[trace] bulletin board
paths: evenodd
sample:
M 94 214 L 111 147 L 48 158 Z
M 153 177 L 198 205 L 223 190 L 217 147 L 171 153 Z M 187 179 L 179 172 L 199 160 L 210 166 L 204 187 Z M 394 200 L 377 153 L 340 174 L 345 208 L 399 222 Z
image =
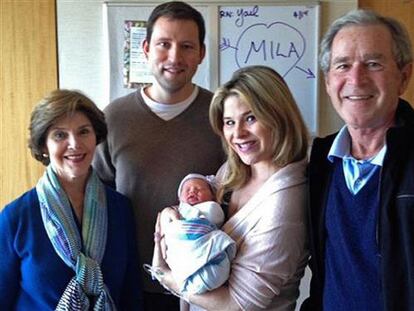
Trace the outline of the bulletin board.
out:
M 312 134 L 318 134 L 318 100 L 319 96 L 318 57 L 318 48 L 320 33 L 320 6 L 318 2 L 295 3 L 270 1 L 250 2 L 241 1 L 240 5 L 233 2 L 190 2 L 203 15 L 206 25 L 206 57 L 200 66 L 193 81 L 203 87 L 213 91 L 221 84 L 229 80 L 233 72 L 239 68 L 251 65 L 265 65 L 273 68 L 283 76 L 290 88 L 301 111 L 308 128 Z M 104 9 L 106 17 L 110 65 L 110 96 L 111 100 L 135 90 L 125 88 L 123 79 L 124 29 L 125 21 L 146 20 L 153 9 L 159 2 L 150 3 L 109 1 L 104 4 Z

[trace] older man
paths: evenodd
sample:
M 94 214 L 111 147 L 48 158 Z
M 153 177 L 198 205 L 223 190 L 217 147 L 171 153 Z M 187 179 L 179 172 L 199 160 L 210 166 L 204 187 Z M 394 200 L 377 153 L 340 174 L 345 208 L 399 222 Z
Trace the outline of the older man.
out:
M 403 26 L 394 19 L 384 17 L 370 11 L 355 10 L 340 18 L 331 25 L 321 44 L 321 66 L 325 76 L 325 85 L 334 107 L 346 124 L 339 133 L 314 141 L 309 168 L 310 196 L 310 209 L 311 261 L 312 277 L 310 298 L 302 305 L 302 310 L 414 310 L 414 109 L 400 97 L 406 89 L 412 72 L 412 51 L 409 37 Z

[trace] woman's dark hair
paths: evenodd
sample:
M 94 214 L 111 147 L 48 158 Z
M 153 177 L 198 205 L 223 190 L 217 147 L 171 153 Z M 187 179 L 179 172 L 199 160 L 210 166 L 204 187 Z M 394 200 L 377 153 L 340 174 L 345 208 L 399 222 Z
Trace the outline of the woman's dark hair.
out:
M 32 113 L 29 128 L 30 136 L 28 145 L 31 151 L 32 156 L 43 164 L 48 165 L 50 161 L 48 157 L 44 155 L 44 150 L 46 146 L 46 141 L 48 129 L 59 119 L 63 117 L 72 115 L 76 112 L 82 112 L 90 121 L 95 131 L 97 144 L 106 139 L 107 129 L 103 112 L 95 105 L 93 101 L 83 94 L 78 91 L 72 90 L 60 90 L 58 89 L 48 94 L 37 104 Z

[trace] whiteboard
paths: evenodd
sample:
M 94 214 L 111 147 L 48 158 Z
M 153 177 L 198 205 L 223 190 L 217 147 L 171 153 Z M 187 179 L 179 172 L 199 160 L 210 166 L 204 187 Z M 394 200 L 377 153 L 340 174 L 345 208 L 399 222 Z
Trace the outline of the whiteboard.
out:
M 320 6 L 316 1 L 311 4 L 286 4 L 278 2 L 262 2 L 256 5 L 249 5 L 246 1 L 236 7 L 235 2 L 223 2 L 190 3 L 204 16 L 206 27 L 206 56 L 193 80 L 196 84 L 213 91 L 221 84 L 229 80 L 233 72 L 239 68 L 249 65 L 260 64 L 272 67 L 284 77 L 292 92 L 312 135 L 318 135 L 318 98 L 319 94 L 318 71 L 318 46 L 319 40 Z M 118 2 L 109 1 L 104 4 L 105 25 L 109 55 L 109 97 L 111 101 L 135 90 L 124 87 L 123 74 L 124 34 L 124 21 L 129 20 L 147 20 L 154 7 L 160 3 Z
M 229 80 L 233 72 L 239 68 L 251 65 L 265 65 L 273 68 L 284 77 L 291 90 L 311 133 L 317 133 L 318 97 L 318 63 L 319 17 L 319 5 L 281 5 L 219 6 L 219 16 L 220 22 L 219 29 L 219 83 L 221 84 Z

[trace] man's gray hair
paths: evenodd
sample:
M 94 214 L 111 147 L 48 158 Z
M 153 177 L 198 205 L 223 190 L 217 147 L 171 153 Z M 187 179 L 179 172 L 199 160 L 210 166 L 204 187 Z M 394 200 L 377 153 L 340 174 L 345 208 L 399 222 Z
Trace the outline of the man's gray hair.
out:
M 323 37 L 320 46 L 320 52 L 319 57 L 320 67 L 325 75 L 330 70 L 331 52 L 332 43 L 337 33 L 343 28 L 349 26 L 383 25 L 390 31 L 393 42 L 393 47 L 392 47 L 395 60 L 399 69 L 412 62 L 413 58 L 411 41 L 406 29 L 400 22 L 393 18 L 382 16 L 370 10 L 359 9 L 351 11 L 333 22 Z

